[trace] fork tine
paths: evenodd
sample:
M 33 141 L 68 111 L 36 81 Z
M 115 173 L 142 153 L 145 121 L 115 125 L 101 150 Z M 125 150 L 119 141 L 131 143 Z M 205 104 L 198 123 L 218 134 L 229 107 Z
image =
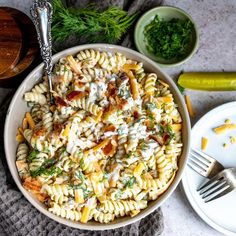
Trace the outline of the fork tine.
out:
M 205 187 L 199 192 L 199 195 L 201 195 L 205 193 L 213 188 L 215 188 L 218 184 L 218 182 L 220 181 L 217 180 L 213 181 L 213 182 L 209 184 Z
M 211 164 L 211 160 L 210 162 L 208 159 L 206 159 L 204 155 L 201 154 L 205 154 L 201 152 L 193 149 L 193 151 L 189 154 L 193 156 L 203 163 L 208 166 Z
M 214 159 L 207 154 L 197 149 L 192 149 L 193 151 L 203 157 L 210 162 L 212 162 Z
M 227 194 L 233 190 L 234 189 L 231 189 L 229 185 L 224 188 L 220 190 L 222 191 L 220 191 L 215 195 L 214 196 L 209 198 L 205 200 L 205 203 L 207 203 L 218 198 L 223 196 Z
M 202 163 L 202 162 L 197 159 L 189 157 L 191 158 L 189 158 L 191 161 L 192 162 L 196 165 L 204 170 L 207 170 L 208 167 Z
M 206 176 L 206 171 L 201 168 L 198 167 L 193 163 L 189 161 L 188 162 L 188 166 L 192 169 L 199 174 L 204 175 L 202 176 Z
M 224 188 L 227 184 L 228 183 L 224 180 L 217 182 L 217 184 L 210 188 L 206 191 L 204 193 L 200 193 L 200 196 L 201 194 L 203 199 L 219 191 L 220 189 Z
M 210 179 L 198 188 L 197 191 L 199 191 L 204 190 L 202 191 L 206 190 L 207 187 L 208 189 L 209 185 L 210 185 L 214 182 L 218 180 L 219 178 L 219 176 L 217 175 L 215 176 L 214 177 Z

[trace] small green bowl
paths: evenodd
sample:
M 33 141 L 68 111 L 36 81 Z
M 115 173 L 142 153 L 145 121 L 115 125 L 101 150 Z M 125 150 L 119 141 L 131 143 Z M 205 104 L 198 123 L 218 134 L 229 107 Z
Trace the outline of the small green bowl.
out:
M 156 62 L 161 66 L 167 67 L 176 66 L 181 64 L 187 61 L 196 51 L 198 46 L 199 40 L 199 36 L 196 24 L 195 23 L 189 14 L 178 8 L 170 6 L 161 6 L 152 9 L 145 13 L 139 20 L 136 25 L 134 35 L 135 44 L 137 48 L 140 52 Z M 157 14 L 161 18 L 159 19 L 168 20 L 166 21 L 173 19 L 171 18 L 176 18 L 185 20 L 189 20 L 193 23 L 194 27 L 193 33 L 192 36 L 189 47 L 189 52 L 184 58 L 178 59 L 172 59 L 168 60 L 158 57 L 155 55 L 147 51 L 146 44 L 144 33 L 144 30 L 146 26 L 147 25 L 154 19 Z

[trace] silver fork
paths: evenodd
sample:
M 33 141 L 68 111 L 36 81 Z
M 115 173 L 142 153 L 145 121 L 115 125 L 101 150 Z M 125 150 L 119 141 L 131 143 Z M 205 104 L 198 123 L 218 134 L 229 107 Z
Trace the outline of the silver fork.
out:
M 205 183 L 198 189 L 197 190 L 201 196 L 205 201 L 205 202 L 209 202 L 223 196 L 227 194 L 236 188 L 236 168 L 227 168 L 229 169 L 225 169 L 216 175 Z
M 199 174 L 207 178 L 211 178 L 217 174 L 224 169 L 223 165 L 216 160 L 212 157 L 205 153 L 199 150 L 195 149 L 191 149 L 190 154 L 190 156 L 188 162 L 188 166 L 190 167 Z

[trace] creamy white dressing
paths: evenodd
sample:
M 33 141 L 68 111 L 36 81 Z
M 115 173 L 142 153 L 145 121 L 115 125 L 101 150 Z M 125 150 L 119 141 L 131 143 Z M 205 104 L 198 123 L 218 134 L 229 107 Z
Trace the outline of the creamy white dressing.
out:
M 103 107 L 107 107 L 109 105 L 109 101 L 105 98 L 103 98 L 99 103 L 100 106 Z
M 69 153 L 73 153 L 72 152 L 74 146 L 78 146 L 79 136 L 77 133 L 78 128 L 78 124 L 76 123 L 72 123 L 68 137 L 68 142 L 66 147 L 66 151 Z
M 117 133 L 119 134 L 117 135 L 127 135 L 129 133 L 129 129 L 127 124 L 125 123 L 123 124 L 121 124 L 118 129 Z
M 108 174 L 108 179 L 110 182 L 111 178 L 113 181 L 118 181 L 118 180 L 120 176 L 119 174 L 121 167 L 122 166 L 118 165 L 114 168 L 114 170 Z
M 156 141 L 152 140 L 151 139 L 148 143 L 144 143 L 146 144 L 145 148 L 141 150 L 141 154 L 145 159 L 149 159 L 153 154 L 154 153 L 154 149 L 158 147 L 159 145 Z
M 89 102 L 94 103 L 98 98 L 98 88 L 96 83 L 92 82 L 91 84 L 90 82 L 90 91 L 88 99 Z
M 117 134 L 117 132 L 109 131 L 108 131 L 104 133 L 104 137 L 109 137 L 113 136 Z
M 104 98 L 104 94 L 107 89 L 107 84 L 102 81 L 99 81 L 95 84 L 97 84 L 97 88 L 98 98 L 100 100 Z

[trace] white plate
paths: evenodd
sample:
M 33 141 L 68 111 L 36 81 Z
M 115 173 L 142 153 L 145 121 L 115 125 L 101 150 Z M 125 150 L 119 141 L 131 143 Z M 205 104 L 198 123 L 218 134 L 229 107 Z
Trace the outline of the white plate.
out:
M 192 144 L 192 148 L 201 149 L 201 138 L 204 137 L 208 138 L 208 145 L 205 152 L 219 161 L 226 167 L 236 167 L 236 144 L 230 144 L 230 136 L 236 136 L 236 130 L 229 131 L 222 135 L 216 135 L 211 129 L 224 123 L 225 119 L 230 119 L 232 123 L 236 123 L 236 102 L 231 102 L 220 106 L 212 110 L 202 117 L 195 125 L 192 130 L 191 136 Z M 219 231 L 227 235 L 236 235 L 236 190 L 228 194 L 221 198 L 212 201 L 206 204 L 200 197 L 196 190 L 198 187 L 205 179 L 192 170 L 191 168 L 187 167 L 184 172 L 182 180 L 182 184 L 187 197 L 194 210 L 207 224 Z M 223 147 L 224 142 L 228 144 L 227 148 Z

